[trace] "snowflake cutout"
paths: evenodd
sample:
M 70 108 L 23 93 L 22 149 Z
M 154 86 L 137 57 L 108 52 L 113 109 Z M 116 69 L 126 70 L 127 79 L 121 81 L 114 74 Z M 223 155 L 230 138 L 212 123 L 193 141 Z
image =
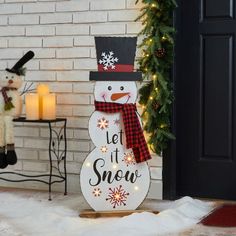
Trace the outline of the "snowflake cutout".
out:
M 103 69 L 106 70 L 110 69 L 109 68 L 113 70 L 115 69 L 115 63 L 118 62 L 118 58 L 116 57 L 114 57 L 114 52 L 110 51 L 107 55 L 105 52 L 102 52 L 101 57 L 102 55 L 102 59 L 99 60 L 99 64 L 102 64 L 103 65 Z
M 136 163 L 133 153 L 134 152 L 127 152 L 129 153 L 124 153 L 124 159 L 121 161 L 124 161 L 127 166 L 131 165 L 135 165 Z
M 113 189 L 111 188 L 109 188 L 109 191 L 108 198 L 106 198 L 106 201 L 109 201 L 110 203 L 113 207 L 114 208 L 118 207 L 116 206 L 122 206 L 120 205 L 126 206 L 127 196 L 130 194 L 128 193 L 123 189 L 122 190 L 122 185 L 120 185 L 120 186 Z
M 98 122 L 97 127 L 101 129 L 102 130 L 106 128 L 108 128 L 109 123 L 108 119 L 107 121 L 104 117 L 98 120 Z
M 100 197 L 100 196 L 102 192 L 100 188 L 94 188 L 93 192 L 92 192 L 95 198 L 96 197 Z
M 118 126 L 120 124 L 120 120 L 119 119 L 115 119 L 117 120 L 114 120 L 114 124 Z
M 101 146 L 101 148 L 100 149 L 102 153 L 106 153 L 108 150 L 109 149 L 105 146 Z

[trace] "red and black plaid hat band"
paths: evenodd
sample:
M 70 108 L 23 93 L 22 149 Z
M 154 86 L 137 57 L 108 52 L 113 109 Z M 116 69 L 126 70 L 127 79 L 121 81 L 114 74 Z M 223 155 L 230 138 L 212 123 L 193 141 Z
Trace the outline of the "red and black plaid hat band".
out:
M 134 68 L 134 65 L 120 64 L 115 64 L 115 68 L 113 69 L 110 67 L 109 67 L 105 69 L 104 70 L 104 65 L 98 64 L 98 71 L 101 72 L 133 72 Z

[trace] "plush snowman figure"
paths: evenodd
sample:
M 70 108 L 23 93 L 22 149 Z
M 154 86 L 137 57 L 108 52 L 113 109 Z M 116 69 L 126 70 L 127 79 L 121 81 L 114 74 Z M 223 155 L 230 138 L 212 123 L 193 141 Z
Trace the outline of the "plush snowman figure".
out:
M 24 75 L 25 70 L 21 67 L 32 58 L 33 58 L 34 54 L 32 51 L 29 51 L 10 69 L 7 68 L 6 70 L 0 73 L 0 133 L 0 168 L 5 168 L 9 165 L 14 165 L 17 161 L 17 157 L 15 152 L 14 143 L 13 120 L 13 118 L 20 116 L 22 107 L 22 103 L 20 95 L 18 91 L 22 84 L 22 80 L 21 76 Z
M 133 72 L 133 68 L 136 46 L 136 38 L 120 37 L 95 37 L 98 66 L 98 72 L 90 72 L 90 80 L 95 80 L 94 96 L 95 98 L 95 111 L 92 115 L 89 121 L 89 132 L 93 142 L 96 147 L 87 157 L 82 166 L 80 177 L 81 190 L 85 198 L 91 207 L 96 211 L 117 210 L 133 210 L 137 208 L 145 198 L 148 192 L 150 183 L 150 175 L 148 166 L 145 161 L 151 158 L 144 139 L 140 121 L 135 104 L 137 97 L 137 89 L 135 81 L 141 79 L 141 73 L 137 72 Z

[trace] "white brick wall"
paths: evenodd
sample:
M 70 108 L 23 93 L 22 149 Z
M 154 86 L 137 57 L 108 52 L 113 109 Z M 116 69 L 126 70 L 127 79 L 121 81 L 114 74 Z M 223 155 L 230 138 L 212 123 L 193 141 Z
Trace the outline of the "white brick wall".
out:
M 87 130 L 89 117 L 94 110 L 93 103 L 93 91 L 94 83 L 88 81 L 90 70 L 97 70 L 94 42 L 94 36 L 98 35 L 131 36 L 135 35 L 140 31 L 142 26 L 140 22 L 133 22 L 139 14 L 139 10 L 142 6 L 141 2 L 135 6 L 135 0 L 118 0 L 114 1 L 108 0 L 0 0 L 0 70 L 10 67 L 26 52 L 31 49 L 36 53 L 35 58 L 27 64 L 28 71 L 25 80 L 36 83 L 43 82 L 48 84 L 53 92 L 57 92 L 57 116 L 68 117 L 68 153 L 67 157 L 68 181 L 69 192 L 79 192 L 79 174 L 82 162 L 94 146 L 91 141 Z M 16 165 L 7 169 L 21 171 L 24 173 L 39 174 L 48 171 L 48 131 L 46 125 L 23 124 L 17 123 L 15 130 L 15 140 L 19 159 Z M 150 161 L 152 184 L 149 197 L 156 198 L 162 198 L 162 164 L 160 158 L 155 157 Z M 47 186 L 37 183 L 7 183 L 0 180 L 0 185 L 21 187 L 47 189 Z M 52 188 L 62 191 L 64 186 L 58 184 Z

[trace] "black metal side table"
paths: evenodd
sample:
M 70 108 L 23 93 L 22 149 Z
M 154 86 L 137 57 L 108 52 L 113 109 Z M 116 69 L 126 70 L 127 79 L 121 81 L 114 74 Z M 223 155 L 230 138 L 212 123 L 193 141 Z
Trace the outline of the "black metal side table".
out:
M 48 124 L 49 132 L 49 144 L 48 148 L 49 156 L 49 162 L 50 168 L 48 174 L 36 175 L 27 175 L 15 172 L 0 172 L 0 179 L 11 182 L 21 182 L 32 181 L 44 183 L 49 186 L 49 200 L 51 200 L 52 184 L 56 183 L 60 183 L 64 182 L 65 188 L 64 195 L 67 195 L 67 178 L 66 163 L 67 145 L 66 130 L 67 118 L 57 118 L 54 120 L 28 120 L 24 117 L 20 117 L 13 120 L 14 122 L 35 123 L 44 123 Z M 5 174 L 10 175 L 16 175 L 22 179 L 12 179 L 1 177 Z M 51 125 L 57 123 L 62 124 L 59 129 L 59 131 L 55 129 L 56 128 Z

